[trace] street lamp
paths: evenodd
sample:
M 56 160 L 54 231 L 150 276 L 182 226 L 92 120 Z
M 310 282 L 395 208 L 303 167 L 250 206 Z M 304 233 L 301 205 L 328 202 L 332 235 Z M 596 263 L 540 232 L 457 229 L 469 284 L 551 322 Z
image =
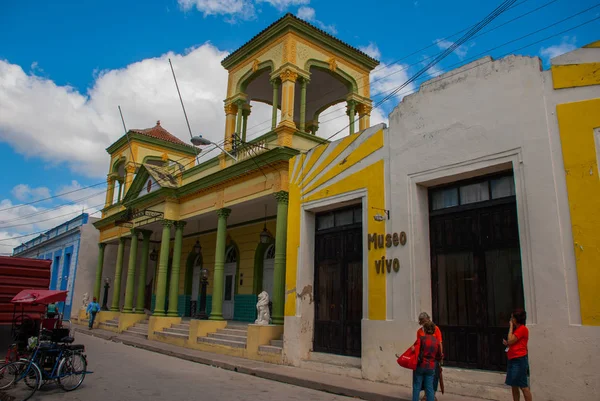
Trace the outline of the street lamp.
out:
M 152 252 L 150 254 L 150 258 L 152 261 L 156 261 L 158 256 L 158 251 L 157 253 L 156 248 L 153 248 Z
M 107 277 L 105 279 L 104 291 L 103 304 L 101 308 L 101 310 L 107 311 L 109 310 L 107 306 L 108 294 L 108 290 L 110 287 L 110 279 L 111 278 Z
M 200 246 L 199 240 L 197 240 L 193 248 L 195 253 L 198 254 L 200 254 L 202 249 L 201 244 Z
M 268 244 L 273 241 L 272 240 L 272 236 L 269 231 L 268 231 L 266 226 L 267 214 L 267 207 L 265 204 L 265 219 L 263 231 L 260 234 L 260 243 L 264 244 Z
M 237 158 L 220 146 L 220 145 L 205 138 L 200 135 L 198 135 L 191 138 L 191 143 L 195 146 L 202 146 L 211 145 L 211 144 L 219 148 L 220 149 L 229 156 L 237 162 Z
M 207 268 L 202 268 L 200 272 L 201 276 L 201 288 L 200 303 L 199 312 L 193 318 L 204 320 L 208 319 L 208 316 L 206 312 L 206 296 L 208 280 L 208 276 L 209 272 Z

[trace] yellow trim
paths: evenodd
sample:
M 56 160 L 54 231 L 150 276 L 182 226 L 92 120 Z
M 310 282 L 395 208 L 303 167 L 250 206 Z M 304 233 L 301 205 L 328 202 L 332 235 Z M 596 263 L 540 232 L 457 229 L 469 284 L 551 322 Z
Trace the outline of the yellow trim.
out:
M 582 47 L 585 48 L 600 48 L 600 40 L 598 41 L 596 41 Z
M 318 167 L 307 179 L 303 180 L 303 186 L 311 182 L 312 179 L 322 171 L 329 166 L 329 164 L 351 144 L 360 136 L 360 133 L 356 133 L 348 136 L 341 140 L 331 152 L 325 159 Z
M 587 63 L 585 64 L 577 64 L 552 66 L 551 71 L 552 73 L 554 89 L 558 89 L 589 86 L 596 85 L 600 85 L 600 63 Z
M 600 225 L 600 210 L 599 206 L 600 192 L 600 184 L 596 146 L 594 135 L 594 128 L 600 127 L 600 98 L 584 101 L 557 105 L 557 115 L 561 141 L 570 211 L 579 290 L 582 324 L 587 325 L 600 326 L 600 299 L 597 295 L 600 281 L 600 233 L 598 229 Z
M 306 175 L 311 169 L 325 151 L 329 146 L 331 144 L 324 144 L 314 149 L 314 151 L 310 158 L 306 164 L 303 168 L 302 165 L 299 166 L 300 174 L 297 178 L 298 178 L 298 183 L 301 183 L 304 179 Z
M 356 149 L 349 154 L 342 162 L 333 166 L 312 185 L 310 187 L 303 190 L 303 195 L 310 192 L 326 182 L 332 179 L 354 165 L 367 157 L 374 152 L 383 147 L 384 143 L 383 130 L 380 130 L 364 142 Z

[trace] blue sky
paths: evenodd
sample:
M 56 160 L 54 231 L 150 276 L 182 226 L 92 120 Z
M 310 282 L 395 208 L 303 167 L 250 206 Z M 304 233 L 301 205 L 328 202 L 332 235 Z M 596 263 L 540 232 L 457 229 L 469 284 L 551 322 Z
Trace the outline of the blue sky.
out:
M 122 105 L 128 128 L 151 128 L 159 118 L 164 127 L 184 139 L 188 136 L 166 59 L 172 57 L 194 129 L 216 140 L 221 138 L 223 130 L 222 101 L 225 96 L 226 74 L 219 61 L 285 13 L 291 12 L 328 31 L 349 44 L 369 52 L 383 62 L 375 78 L 397 72 L 372 86 L 373 93 L 396 87 L 422 66 L 424 58 L 440 52 L 447 42 L 458 39 L 459 35 L 440 40 L 477 22 L 501 2 L 482 1 L 399 0 L 395 1 L 269 0 L 225 0 L 218 2 L 204 0 L 90 1 L 86 0 L 53 2 L 5 0 L 0 6 L 0 150 L 0 167 L 7 172 L 0 183 L 0 254 L 24 239 L 6 240 L 11 237 L 51 227 L 71 218 L 84 207 L 94 212 L 103 199 L 102 186 L 25 207 L 13 208 L 19 204 L 104 181 L 109 159 L 103 149 L 123 134 L 116 105 Z M 445 72 L 484 54 L 499 57 L 516 49 L 598 17 L 600 12 L 598 7 L 524 39 L 495 50 L 491 49 L 545 27 L 595 5 L 596 0 L 519 0 L 517 5 L 493 22 L 488 29 L 545 5 L 542 9 L 469 42 L 439 64 L 432 73 Z M 599 39 L 600 24 L 598 20 L 521 50 L 516 53 L 541 57 L 547 67 L 549 58 Z M 380 121 L 399 102 L 399 96 L 386 103 L 379 114 Z M 257 125 L 269 110 L 256 110 Z

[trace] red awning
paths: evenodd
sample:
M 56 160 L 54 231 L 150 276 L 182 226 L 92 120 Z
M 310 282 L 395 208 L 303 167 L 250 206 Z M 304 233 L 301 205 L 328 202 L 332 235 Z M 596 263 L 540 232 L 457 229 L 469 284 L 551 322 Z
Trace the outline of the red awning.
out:
M 68 291 L 48 290 L 29 289 L 27 290 L 23 290 L 16 295 L 11 301 L 12 303 L 21 304 L 48 304 L 58 302 L 64 302 L 66 299 Z

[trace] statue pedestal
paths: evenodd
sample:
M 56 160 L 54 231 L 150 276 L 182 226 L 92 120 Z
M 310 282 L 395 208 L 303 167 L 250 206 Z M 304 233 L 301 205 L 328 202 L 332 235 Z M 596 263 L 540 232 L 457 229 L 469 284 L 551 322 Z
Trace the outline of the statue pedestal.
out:
M 247 346 L 248 358 L 260 360 L 264 360 L 264 356 L 258 355 L 259 346 L 269 344 L 271 340 L 280 339 L 283 333 L 284 326 L 280 325 L 267 325 L 249 324 L 248 329 Z M 281 359 L 281 356 L 277 354 L 277 358 Z

